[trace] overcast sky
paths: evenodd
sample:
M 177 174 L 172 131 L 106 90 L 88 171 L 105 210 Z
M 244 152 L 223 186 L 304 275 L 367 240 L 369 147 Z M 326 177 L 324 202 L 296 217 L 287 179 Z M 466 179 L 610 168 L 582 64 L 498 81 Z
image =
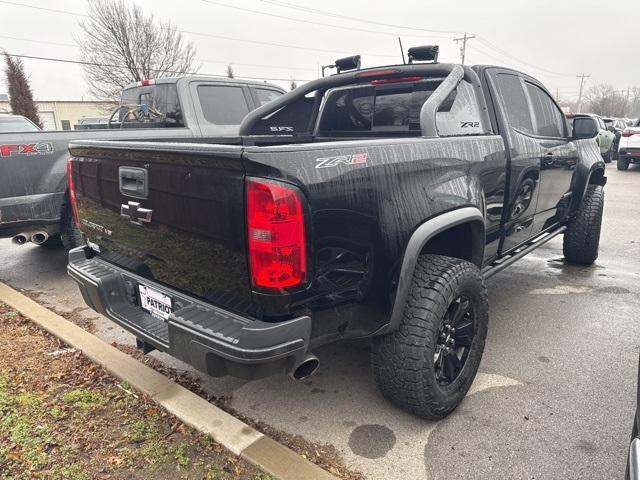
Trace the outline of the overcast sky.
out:
M 459 61 L 459 50 L 452 39 L 467 32 L 478 36 L 468 43 L 466 64 L 493 64 L 515 67 L 541 80 L 560 99 L 577 98 L 579 89 L 578 73 L 591 74 L 585 86 L 608 82 L 620 90 L 640 85 L 640 63 L 638 59 L 638 26 L 640 19 L 640 0 L 624 0 L 612 3 L 601 0 L 472 0 L 444 1 L 418 0 L 369 1 L 321 0 L 135 0 L 143 9 L 161 19 L 169 19 L 196 46 L 201 73 L 224 74 L 227 63 L 233 63 L 236 76 L 265 77 L 285 87 L 291 78 L 301 81 L 317 78 L 320 66 L 347 54 L 362 54 L 364 67 L 400 62 L 400 54 L 396 36 L 401 36 L 405 46 L 440 44 L 441 61 Z M 3 20 L 0 35 L 0 46 L 10 53 L 77 60 L 80 53 L 75 45 L 80 36 L 77 16 L 25 7 L 18 4 L 85 14 L 87 7 L 86 0 L 0 0 L 0 16 Z M 24 60 L 37 100 L 73 100 L 88 97 L 81 66 L 36 60 Z M 258 44 L 249 41 L 273 43 L 297 48 Z M 215 38 L 194 33 L 227 37 L 231 39 Z M 0 93 L 6 91 L 4 82 L 0 82 Z

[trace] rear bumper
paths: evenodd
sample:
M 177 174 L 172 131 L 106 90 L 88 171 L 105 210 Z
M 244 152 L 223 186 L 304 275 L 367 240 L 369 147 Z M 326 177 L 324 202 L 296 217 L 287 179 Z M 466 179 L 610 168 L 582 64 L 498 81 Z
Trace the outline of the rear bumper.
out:
M 640 148 L 624 148 L 620 147 L 618 154 L 620 159 L 628 160 L 633 163 L 640 163 Z
M 0 198 L 0 238 L 13 236 L 23 232 L 36 229 L 43 226 L 58 226 L 60 222 L 61 209 L 64 198 L 64 192 L 39 194 L 5 198 Z
M 213 376 L 231 375 L 248 379 L 259 378 L 290 369 L 303 357 L 308 348 L 311 331 L 311 317 L 305 316 L 277 323 L 265 322 L 235 314 L 166 287 L 108 263 L 97 257 L 87 258 L 84 247 L 69 251 L 68 273 L 78 284 L 83 297 L 88 306 L 110 319 L 133 334 L 139 339 Z M 138 292 L 139 283 L 172 297 L 174 307 L 168 321 L 159 320 L 139 307 Z

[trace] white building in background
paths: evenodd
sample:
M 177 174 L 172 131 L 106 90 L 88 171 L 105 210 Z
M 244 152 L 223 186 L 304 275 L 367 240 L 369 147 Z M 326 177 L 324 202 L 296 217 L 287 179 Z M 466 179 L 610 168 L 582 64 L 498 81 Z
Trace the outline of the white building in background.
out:
M 42 121 L 44 130 L 73 130 L 75 125 L 83 118 L 108 117 L 113 111 L 118 106 L 114 103 L 108 103 L 96 101 L 35 101 L 40 117 Z M 5 95 L 0 94 L 0 112 L 11 113 L 11 108 L 8 99 Z

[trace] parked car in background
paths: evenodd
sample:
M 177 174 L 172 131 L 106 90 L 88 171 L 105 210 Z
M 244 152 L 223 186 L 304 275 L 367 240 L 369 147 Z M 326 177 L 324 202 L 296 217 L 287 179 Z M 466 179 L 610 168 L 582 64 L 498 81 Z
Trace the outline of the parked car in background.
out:
M 603 120 L 607 128 L 610 132 L 614 133 L 615 137 L 613 147 L 613 158 L 617 159 L 618 155 L 618 151 L 619 143 L 622 133 L 627 126 L 627 123 L 624 119 L 604 117 Z
M 35 132 L 42 131 L 35 123 L 23 116 L 8 114 L 0 114 L 0 133 L 14 133 Z
M 162 350 L 214 376 L 233 375 L 250 379 L 286 371 L 297 380 L 310 376 L 320 364 L 313 351 L 326 343 L 347 339 L 372 337 L 372 370 L 382 394 L 403 409 L 428 419 L 441 419 L 457 408 L 474 380 L 483 351 L 488 324 L 488 300 L 485 280 L 558 235 L 564 235 L 563 252 L 567 262 L 589 266 L 597 257 L 604 200 L 605 166 L 595 142 L 599 130 L 593 118 L 575 118 L 573 133 L 554 99 L 537 79 L 507 68 L 413 63 L 339 73 L 307 83 L 245 116 L 238 136 L 204 142 L 73 141 L 70 147 L 69 182 L 75 217 L 88 242 L 70 252 L 68 272 L 77 281 L 87 304 L 134 334 L 142 351 Z
M 60 238 L 68 249 L 78 242 L 77 231 L 73 228 L 66 182 L 66 162 L 69 157 L 68 146 L 71 140 L 86 139 L 123 139 L 160 140 L 197 139 L 238 134 L 239 125 L 245 115 L 266 102 L 285 93 L 280 87 L 262 82 L 199 76 L 143 80 L 127 87 L 122 92 L 120 104 L 107 120 L 107 129 L 42 132 L 29 122 L 15 120 L 15 116 L 0 116 L 0 130 L 4 123 L 13 133 L 0 133 L 0 238 L 12 237 L 16 243 L 23 244 L 30 241 L 43 246 L 59 245 Z
M 620 140 L 617 163 L 618 170 L 627 170 L 630 164 L 634 163 L 635 164 L 640 163 L 640 120 L 637 120 L 634 126 L 626 128 L 622 133 Z
M 608 130 L 603 120 L 599 115 L 593 114 L 588 114 L 576 113 L 574 114 L 567 114 L 567 117 L 571 125 L 573 125 L 573 119 L 581 117 L 590 117 L 594 119 L 598 125 L 599 129 L 599 133 L 596 139 L 600 149 L 601 154 L 606 163 L 610 163 L 614 157 L 614 146 L 615 134 Z

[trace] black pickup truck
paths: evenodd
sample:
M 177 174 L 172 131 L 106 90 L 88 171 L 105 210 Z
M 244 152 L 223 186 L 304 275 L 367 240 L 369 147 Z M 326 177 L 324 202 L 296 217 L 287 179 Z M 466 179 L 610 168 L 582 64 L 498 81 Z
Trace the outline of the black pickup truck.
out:
M 595 138 L 598 132 L 593 119 L 576 119 L 571 132 L 560 109 L 546 89 L 532 77 L 506 68 L 432 63 L 417 63 L 348 71 L 308 83 L 245 116 L 238 137 L 219 138 L 211 143 L 74 142 L 70 147 L 69 182 L 76 220 L 86 235 L 86 246 L 70 251 L 68 271 L 77 282 L 88 305 L 136 335 L 143 350 L 160 349 L 214 376 L 231 375 L 252 379 L 285 370 L 297 380 L 312 374 L 320 363 L 312 353 L 318 346 L 338 340 L 371 337 L 374 378 L 385 396 L 404 409 L 431 420 L 444 417 L 460 403 L 474 379 L 484 347 L 489 312 L 485 279 L 562 233 L 566 261 L 589 265 L 597 258 L 606 176 Z

